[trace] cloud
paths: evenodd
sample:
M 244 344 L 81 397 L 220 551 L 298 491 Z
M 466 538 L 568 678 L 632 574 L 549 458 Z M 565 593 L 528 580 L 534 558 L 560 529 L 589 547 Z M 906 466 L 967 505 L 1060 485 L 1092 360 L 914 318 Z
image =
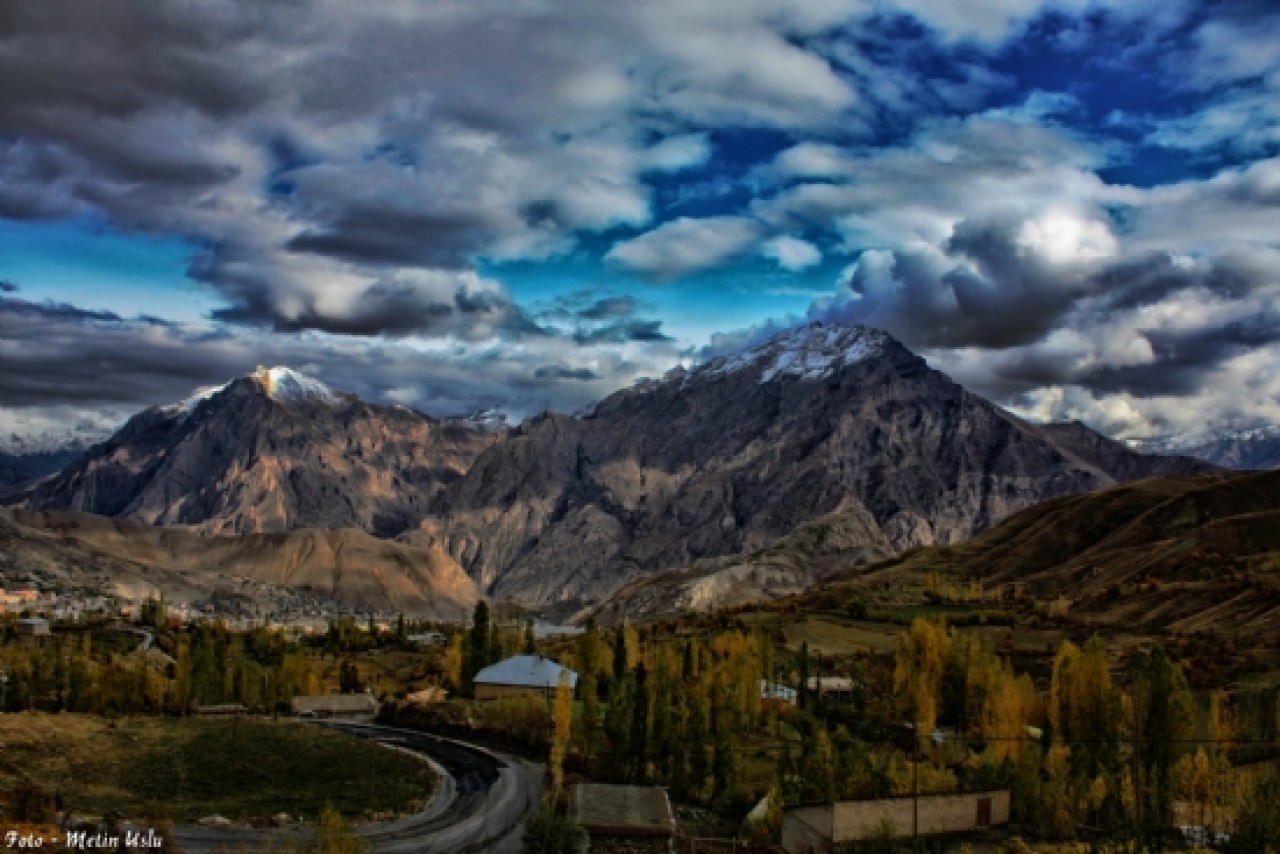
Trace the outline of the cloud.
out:
M 674 346 L 664 341 L 598 341 L 587 347 L 565 336 L 531 336 L 511 345 L 457 337 L 409 338 L 393 341 L 311 332 L 264 335 L 207 324 L 164 323 L 0 298 L 0 337 L 8 346 L 0 347 L 0 396 L 5 402 L 4 418 L 33 424 L 62 423 L 71 416 L 115 423 L 148 406 L 182 400 L 198 387 L 220 384 L 261 364 L 287 365 L 314 375 L 337 389 L 353 392 L 372 402 L 407 403 L 435 415 L 452 415 L 489 407 L 519 418 L 543 410 L 574 411 L 639 378 L 664 373 L 680 356 Z
M 653 230 L 632 239 L 615 244 L 605 256 L 605 262 L 660 282 L 668 281 L 715 267 L 749 252 L 752 246 L 763 234 L 760 224 L 748 218 L 731 216 L 698 219 L 683 217 L 666 223 Z
M 203 248 L 194 274 L 225 302 L 218 315 L 225 320 L 360 335 L 384 325 L 387 333 L 452 331 L 435 320 L 449 300 L 422 302 L 418 288 L 388 281 L 388 272 L 410 268 L 432 275 L 471 272 L 478 260 L 552 259 L 573 251 L 582 235 L 618 226 L 643 227 L 652 221 L 650 177 L 703 166 L 714 155 L 710 130 L 723 124 L 796 130 L 839 125 L 857 94 L 817 48 L 815 42 L 868 12 L 860 2 L 768 3 L 572 4 L 572 8 L 505 7 L 497 17 L 486 4 L 429 6 L 399 1 L 343 10 L 306 2 L 248 12 L 222 4 L 165 11 L 140 0 L 126 0 L 109 13 L 56 1 L 16 7 L 0 41 L 0 216 L 27 218 L 102 217 L 119 229 L 177 233 Z
M 819 249 L 811 243 L 791 236 L 783 235 L 766 241 L 761 248 L 761 254 L 776 261 L 780 268 L 794 272 L 801 271 L 822 262 L 822 255 Z

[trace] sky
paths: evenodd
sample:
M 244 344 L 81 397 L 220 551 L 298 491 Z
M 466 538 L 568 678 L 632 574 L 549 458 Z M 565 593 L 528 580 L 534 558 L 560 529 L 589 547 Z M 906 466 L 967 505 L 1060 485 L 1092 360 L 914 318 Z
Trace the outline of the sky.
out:
M 1032 420 L 1078 419 L 1119 438 L 1280 423 L 1280 12 L 1270 0 L 1055 0 L 802 0 L 635 0 L 631 2 L 496 0 L 367 3 L 0 0 L 0 429 L 21 432 L 74 423 L 109 424 L 265 364 L 290 366 L 366 398 L 446 415 L 493 407 L 517 419 L 544 409 L 571 412 L 630 383 L 745 346 L 801 321 L 861 323 L 883 328 L 965 386 Z

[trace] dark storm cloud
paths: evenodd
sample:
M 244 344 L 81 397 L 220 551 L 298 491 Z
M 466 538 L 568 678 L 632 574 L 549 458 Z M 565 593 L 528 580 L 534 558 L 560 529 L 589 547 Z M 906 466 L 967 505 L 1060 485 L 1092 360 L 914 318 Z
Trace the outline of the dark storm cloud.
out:
M 674 340 L 662 331 L 662 320 L 623 319 L 591 328 L 579 328 L 573 335 L 573 339 L 581 344 L 619 343 L 632 342 L 669 342 Z
M 11 407 L 81 404 L 112 405 L 140 408 L 161 400 L 179 400 L 197 386 L 212 383 L 253 367 L 249 357 L 224 334 L 209 330 L 185 332 L 172 324 L 141 320 L 127 321 L 110 312 L 95 312 L 58 304 L 39 304 L 8 298 L 0 299 L 0 337 L 11 345 L 0 349 L 0 400 Z
M 434 215 L 430 213 L 398 210 L 388 207 L 347 210 L 336 222 L 321 230 L 309 230 L 289 240 L 285 245 L 289 251 L 314 253 L 353 262 L 377 265 L 417 266 L 441 269 L 465 269 L 470 266 L 468 257 L 484 245 L 483 224 L 478 217 Z
M 1107 366 L 1096 370 L 1081 372 L 1073 381 L 1098 393 L 1124 392 L 1139 396 L 1192 395 L 1201 389 L 1210 373 L 1232 359 L 1280 341 L 1280 314 L 1271 314 L 1193 330 L 1175 331 L 1148 330 L 1140 333 L 1150 344 L 1156 356 L 1155 362 L 1133 366 Z
M 586 381 L 599 379 L 599 375 L 590 369 L 582 368 L 571 368 L 561 365 L 539 367 L 534 373 L 535 378 L 540 380 L 553 379 L 562 379 Z
M 385 339 L 372 346 L 358 338 L 310 333 L 262 336 L 223 327 L 121 318 L 113 314 L 0 297 L 0 339 L 10 346 L 0 347 L 0 399 L 9 413 L 25 413 L 55 424 L 90 410 L 116 423 L 150 405 L 178 402 L 200 387 L 219 385 L 260 365 L 286 365 L 316 377 L 339 390 L 352 392 L 372 402 L 405 404 L 435 415 L 449 415 L 492 407 L 518 418 L 541 410 L 574 411 L 642 375 L 660 373 L 676 355 L 670 347 L 653 360 L 636 361 L 602 352 L 594 354 L 591 368 L 573 367 L 581 352 L 573 341 L 550 335 L 525 337 L 518 352 L 479 344 L 426 351 Z
M 1017 243 L 1015 223 L 961 222 L 944 246 L 945 256 L 930 255 L 906 249 L 866 257 L 866 263 L 857 264 L 847 283 L 849 296 L 819 312 L 820 319 L 873 325 L 884 329 L 916 348 L 977 347 L 987 349 L 1002 349 L 1033 343 L 1057 326 L 1079 297 L 1090 291 L 1094 283 L 1086 277 L 1056 269 Z
M 577 317 L 584 320 L 601 321 L 622 317 L 629 317 L 635 314 L 638 306 L 637 300 L 630 296 L 613 296 L 600 298 L 590 305 L 577 311 Z

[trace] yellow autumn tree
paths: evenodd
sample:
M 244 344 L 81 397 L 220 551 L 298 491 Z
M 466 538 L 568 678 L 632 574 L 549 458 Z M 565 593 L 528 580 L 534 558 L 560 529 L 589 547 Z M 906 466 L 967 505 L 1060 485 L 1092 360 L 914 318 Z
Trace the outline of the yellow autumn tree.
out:
M 894 681 L 895 692 L 903 713 L 914 723 L 918 737 L 923 740 L 935 729 L 938 712 L 942 676 L 951 640 L 945 622 L 916 617 L 907 633 L 901 638 L 895 658 Z
M 554 723 L 554 733 L 550 749 L 549 768 L 552 779 L 552 787 L 553 797 L 558 798 L 562 789 L 563 779 L 563 763 L 571 736 L 571 727 L 573 708 L 573 691 L 569 681 L 569 670 L 561 669 L 556 689 L 553 719 Z

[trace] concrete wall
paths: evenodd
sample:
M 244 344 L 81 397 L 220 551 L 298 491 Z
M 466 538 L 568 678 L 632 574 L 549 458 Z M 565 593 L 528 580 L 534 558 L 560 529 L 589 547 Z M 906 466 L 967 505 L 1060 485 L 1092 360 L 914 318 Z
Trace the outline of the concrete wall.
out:
M 969 831 L 977 828 L 978 803 L 980 799 L 990 799 L 990 827 L 1005 824 L 1009 821 L 1010 805 L 1010 793 L 1006 790 L 985 793 L 923 796 L 919 798 L 919 823 L 918 832 L 922 835 Z M 899 837 L 910 837 L 913 831 L 914 802 L 910 797 L 874 801 L 837 803 L 833 805 L 833 839 L 837 842 L 853 841 L 870 838 L 878 834 L 887 821 L 892 823 Z
M 475 684 L 475 700 L 487 700 L 514 697 L 533 697 L 546 700 L 554 696 L 554 689 L 546 689 L 533 687 L 489 684 Z
M 829 851 L 832 845 L 872 838 L 882 833 L 889 825 L 898 838 L 913 836 L 915 804 L 910 796 L 879 800 L 840 802 L 830 804 L 791 808 L 785 811 L 782 832 L 782 847 L 792 854 Z M 1010 817 L 1010 792 L 1005 790 L 982 793 L 922 796 L 918 799 L 919 835 L 967 832 L 978 828 L 978 806 L 980 800 L 990 800 L 989 827 L 1007 824 Z

